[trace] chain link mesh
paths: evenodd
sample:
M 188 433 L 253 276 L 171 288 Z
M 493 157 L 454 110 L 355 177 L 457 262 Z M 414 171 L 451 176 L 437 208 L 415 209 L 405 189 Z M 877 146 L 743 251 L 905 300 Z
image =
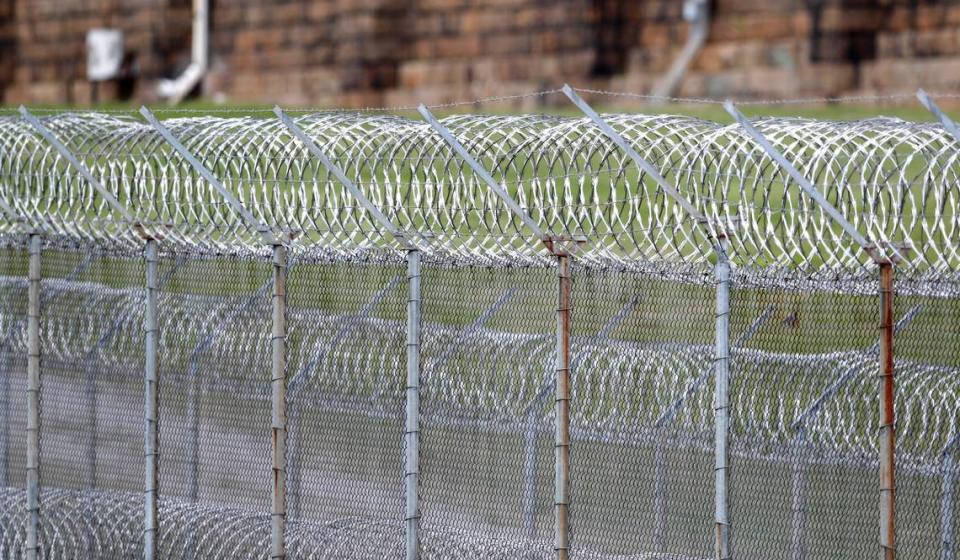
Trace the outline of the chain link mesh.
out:
M 423 369 L 421 494 L 425 553 L 431 557 L 494 558 L 544 558 L 552 551 L 553 485 L 553 351 L 556 272 L 544 267 L 491 268 L 487 267 L 457 267 L 447 261 L 428 264 L 423 275 Z
M 0 381 L 0 484 L 1 499 L 0 514 L 0 556 L 7 557 L 17 551 L 18 543 L 22 541 L 26 522 L 26 504 L 23 489 L 26 483 L 26 401 L 27 371 L 26 318 L 27 314 L 26 297 L 28 286 L 26 265 L 28 261 L 26 238 L 19 236 L 9 240 L 0 247 L 0 325 Z
M 170 253 L 162 256 L 160 270 L 161 295 L 158 302 L 160 335 L 159 444 L 160 528 L 159 557 L 205 558 L 201 551 L 229 550 L 233 558 L 255 557 L 262 554 L 245 523 L 232 527 L 232 516 L 210 514 L 216 507 L 234 511 L 250 525 L 269 527 L 270 479 L 270 438 L 266 436 L 270 422 L 270 334 L 272 266 L 262 255 L 241 255 L 211 259 L 203 255 Z M 177 509 L 178 516 L 163 515 L 169 509 Z
M 125 558 L 143 555 L 145 299 L 144 232 L 163 233 L 159 280 L 159 556 L 165 558 L 262 558 L 273 545 L 271 458 L 273 269 L 265 232 L 289 245 L 286 350 L 286 547 L 290 558 L 398 558 L 405 551 L 405 482 L 418 467 L 420 548 L 425 558 L 551 558 L 554 554 L 558 270 L 556 257 L 528 229 L 427 124 L 394 116 L 331 113 L 300 116 L 297 123 L 397 229 L 420 236 L 394 237 L 276 119 L 195 117 L 164 123 L 250 213 L 247 219 L 148 125 L 128 117 L 69 114 L 43 119 L 104 188 L 99 192 L 22 119 L 0 116 L 0 169 L 5 197 L 22 221 L 0 225 L 0 557 L 24 557 L 26 507 L 27 259 L 24 224 L 44 229 L 41 312 L 42 394 L 40 421 L 41 551 L 45 558 Z M 729 497 L 733 552 L 741 558 L 868 558 L 877 554 L 880 431 L 878 267 L 740 128 L 681 117 L 615 115 L 608 121 L 707 221 L 689 220 L 675 201 L 589 121 L 565 117 L 456 115 L 443 121 L 539 228 L 555 236 L 586 240 L 573 255 L 570 556 L 587 560 L 700 559 L 714 556 L 716 446 L 719 355 L 714 236 L 725 234 L 734 268 L 731 299 Z M 754 124 L 886 256 L 900 240 L 914 245 L 897 266 L 896 320 L 898 545 L 902 558 L 957 557 L 960 399 L 956 229 L 960 223 L 955 140 L 939 126 L 882 119 L 843 123 L 763 118 Z M 420 339 L 407 334 L 410 281 L 404 255 L 412 238 L 424 253 Z M 408 355 L 420 347 L 420 408 L 406 406 Z M 415 412 L 421 423 L 419 467 L 408 465 L 407 425 Z M 137 216 L 131 225 L 104 192 Z
M 576 558 L 618 558 L 626 556 L 664 554 L 688 558 L 709 556 L 712 495 L 712 425 L 713 293 L 708 272 L 692 271 L 676 274 L 663 270 L 601 270 L 579 266 L 574 268 L 572 366 L 573 499 L 572 530 Z
M 405 264 L 393 258 L 337 262 L 304 254 L 293 264 L 289 280 L 288 444 L 287 448 L 288 504 L 292 545 L 305 557 L 317 549 L 332 558 L 375 558 L 403 555 L 403 390 L 406 367 L 405 306 L 406 299 Z
M 706 558 L 712 555 L 715 281 L 711 267 L 600 267 L 576 263 L 573 269 L 571 534 L 574 558 Z M 877 554 L 878 294 L 857 284 L 737 270 L 733 278 L 731 329 L 732 409 L 730 499 L 734 554 L 746 558 L 868 558 Z M 553 464 L 556 265 L 508 267 L 429 258 L 423 269 L 420 502 L 422 552 L 426 558 L 550 558 L 553 552 Z M 287 546 L 290 558 L 385 558 L 403 555 L 403 434 L 407 265 L 394 254 L 369 253 L 361 259 L 295 251 L 289 263 L 288 351 Z M 268 252 L 219 255 L 175 249 L 163 253 L 160 265 L 160 555 L 181 558 L 260 558 L 270 546 L 270 333 L 272 270 Z M 42 276 L 41 549 L 46 558 L 115 558 L 141 555 L 143 467 L 144 258 L 140 253 L 50 239 L 44 246 Z M 905 277 L 897 283 L 896 320 L 898 534 L 900 554 L 909 559 L 957 554 L 957 468 L 960 344 L 955 327 L 960 290 L 952 283 Z M 0 291 L 3 438 L 2 551 L 20 559 L 25 535 L 26 252 L 23 239 L 10 239 L 4 248 Z
M 121 505 L 139 503 L 143 485 L 143 312 L 144 270 L 142 254 L 117 252 L 102 247 L 47 243 L 43 255 L 40 335 L 42 379 L 40 417 L 40 453 L 41 555 L 52 558 L 113 558 L 138 555 L 143 523 L 141 516 L 130 516 Z

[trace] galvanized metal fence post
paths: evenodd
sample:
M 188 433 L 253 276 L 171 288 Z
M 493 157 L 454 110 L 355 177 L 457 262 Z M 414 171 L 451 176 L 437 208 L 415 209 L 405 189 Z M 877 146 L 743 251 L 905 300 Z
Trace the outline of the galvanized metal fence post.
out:
M 419 113 L 450 147 L 504 203 L 537 238 L 542 241 L 557 259 L 558 284 L 557 331 L 557 348 L 555 378 L 555 507 L 554 540 L 555 558 L 566 560 L 570 555 L 569 522 L 570 494 L 569 486 L 570 472 L 570 447 L 569 424 L 570 392 L 570 296 L 571 286 L 569 249 L 561 246 L 566 240 L 547 235 L 532 218 L 474 157 L 450 131 L 438 121 L 425 105 L 418 106 Z M 525 509 L 527 531 L 531 538 L 535 535 L 535 513 L 532 503 L 535 493 L 535 453 L 531 444 L 535 436 L 535 423 L 528 420 L 525 495 L 529 497 Z
M 729 463 L 730 397 L 729 356 L 730 270 L 726 232 L 720 232 L 714 250 L 717 260 L 715 271 L 717 277 L 715 351 L 714 370 L 716 383 L 714 396 L 715 430 L 715 556 L 718 560 L 730 559 L 731 525 L 729 515 Z M 691 203 L 648 162 L 588 104 L 569 85 L 565 85 L 562 91 L 583 113 L 649 177 L 666 193 L 676 201 L 688 216 L 704 229 L 708 239 L 714 234 L 708 229 L 709 221 L 705 215 Z M 664 538 L 666 509 L 665 496 L 665 461 L 662 443 L 658 441 L 655 451 L 655 517 L 654 538 L 659 547 L 664 545 Z
M 28 520 L 26 540 L 26 556 L 28 560 L 37 560 L 40 556 L 40 545 L 39 541 L 40 525 L 39 497 L 40 395 L 41 388 L 39 323 L 40 315 L 41 254 L 43 239 L 39 233 L 33 232 L 28 237 L 29 255 L 28 278 L 28 359 L 27 368 L 28 376 L 27 399 L 27 498 Z
M 420 557 L 419 536 L 420 508 L 419 503 L 420 449 L 420 359 L 421 337 L 421 255 L 419 250 L 410 250 L 407 254 L 408 271 L 407 276 L 409 293 L 407 307 L 407 365 L 406 388 L 405 443 L 405 470 L 404 475 L 405 489 L 406 560 L 416 560 Z
M 141 107 L 140 113 L 181 158 L 212 186 L 249 228 L 259 233 L 265 244 L 271 247 L 273 270 L 273 312 L 271 332 L 272 361 L 271 378 L 272 485 L 271 490 L 271 559 L 285 559 L 285 546 L 284 542 L 286 517 L 285 504 L 285 483 L 286 395 L 286 326 L 285 321 L 287 249 L 271 228 L 257 219 L 234 194 L 229 191 L 211 170 L 202 163 L 145 107 Z
M 730 307 L 730 267 L 727 255 L 727 239 L 723 237 L 718 240 L 716 252 L 717 260 L 715 265 L 716 289 L 715 346 L 714 370 L 715 378 L 714 406 L 715 424 L 715 554 L 718 559 L 727 560 L 732 557 L 730 542 L 729 491 L 729 458 L 730 412 L 729 329 Z
M 407 316 L 407 370 L 405 390 L 406 407 L 404 423 L 405 458 L 404 462 L 405 530 L 405 555 L 407 560 L 418 560 L 420 555 L 420 517 L 419 494 L 420 460 L 420 381 L 421 253 L 414 239 L 425 241 L 424 235 L 416 233 L 408 234 L 400 231 L 363 193 L 303 130 L 279 108 L 275 107 L 274 112 L 280 121 L 289 131 L 348 191 L 382 228 L 398 240 L 406 249 L 408 289 Z
M 144 380 L 145 396 L 144 400 L 145 420 L 144 445 L 145 463 L 144 536 L 144 559 L 149 560 L 155 559 L 157 554 L 158 513 L 158 488 L 159 476 L 157 463 L 159 442 L 158 425 L 158 341 L 159 335 L 157 318 L 158 280 L 157 274 L 158 258 L 157 239 L 146 239 L 145 251 L 146 279 L 145 324 L 145 375 Z
M 571 273 L 571 258 L 568 252 L 551 243 L 557 259 L 557 269 L 558 283 L 556 321 L 557 327 L 555 381 L 555 497 L 554 501 L 555 523 L 554 550 L 557 560 L 568 560 L 570 553 L 569 526 L 570 491 L 570 404 L 571 398 L 570 375 L 570 364 L 571 292 L 572 288 Z
M 880 277 L 880 351 L 879 377 L 880 415 L 879 450 L 880 476 L 879 493 L 881 559 L 892 560 L 896 557 L 895 510 L 895 415 L 894 407 L 895 395 L 893 357 L 894 320 L 893 307 L 893 268 L 895 259 L 903 255 L 902 248 L 888 246 L 892 251 L 892 256 L 887 256 L 861 233 L 817 190 L 815 186 L 786 159 L 749 121 L 729 100 L 723 106 L 741 127 L 798 185 L 879 267 Z M 918 94 L 923 102 L 925 96 Z
M 271 396 L 272 421 L 272 461 L 273 485 L 271 514 L 272 520 L 271 537 L 271 559 L 285 559 L 284 533 L 286 517 L 285 499 L 286 495 L 286 470 L 285 453 L 287 424 L 286 420 L 286 309 L 287 249 L 283 244 L 273 244 L 272 333 L 271 337 L 272 353 Z

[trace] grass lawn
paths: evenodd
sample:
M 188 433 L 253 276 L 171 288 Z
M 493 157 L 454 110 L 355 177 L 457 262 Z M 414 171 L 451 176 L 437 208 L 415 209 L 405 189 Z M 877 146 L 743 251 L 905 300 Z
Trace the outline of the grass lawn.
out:
M 935 118 L 916 101 L 905 99 L 899 104 L 871 104 L 851 102 L 820 104 L 786 104 L 752 105 L 748 102 L 738 107 L 749 117 L 793 117 L 824 120 L 855 120 L 883 116 L 894 117 L 915 122 L 934 122 Z M 611 103 L 603 100 L 588 101 L 601 113 L 661 114 L 690 116 L 725 124 L 734 122 L 719 103 L 671 103 L 661 105 L 619 102 L 614 99 Z M 164 105 L 151 105 L 150 109 L 161 119 L 206 114 L 227 117 L 249 116 L 275 119 L 272 109 L 273 104 L 246 104 L 229 102 L 221 104 L 202 99 L 191 99 L 174 108 Z M 580 112 L 568 102 L 562 94 L 558 93 L 549 97 L 550 105 L 527 111 L 500 105 L 476 106 L 468 105 L 452 108 L 439 108 L 433 111 L 438 116 L 466 113 L 510 114 L 539 113 L 567 116 L 581 116 Z M 52 111 L 96 111 L 127 112 L 138 116 L 139 103 L 112 102 L 93 106 L 47 105 L 29 105 L 30 110 L 45 112 Z M 960 120 L 960 105 L 944 100 L 940 106 L 955 120 Z M 422 120 L 417 112 L 412 110 L 396 113 L 414 120 Z M 17 113 L 17 106 L 0 106 L 0 115 Z M 296 106 L 281 105 L 289 112 L 300 113 L 303 109 Z M 331 111 L 337 107 L 318 108 L 310 106 L 311 110 Z

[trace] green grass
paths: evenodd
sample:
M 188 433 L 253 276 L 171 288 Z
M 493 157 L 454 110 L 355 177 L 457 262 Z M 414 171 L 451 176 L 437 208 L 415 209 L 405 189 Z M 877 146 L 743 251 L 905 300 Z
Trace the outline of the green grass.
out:
M 891 105 L 850 103 L 753 105 L 748 102 L 738 108 L 749 117 L 771 116 L 843 121 L 865 119 L 881 116 L 895 117 L 914 122 L 934 122 L 932 115 L 916 102 Z M 219 104 L 203 99 L 191 99 L 175 107 L 164 105 L 149 105 L 150 109 L 161 119 L 207 114 L 226 117 L 235 116 L 248 116 L 262 118 L 276 118 L 272 111 L 273 104 L 265 103 L 244 104 L 231 102 Z M 654 114 L 690 116 L 725 124 L 733 122 L 720 104 L 707 103 L 697 104 L 674 103 L 662 105 L 595 102 L 593 107 L 602 113 Z M 471 105 L 453 108 L 439 108 L 433 111 L 438 116 L 469 113 L 503 115 L 535 113 L 574 117 L 583 116 L 576 108 L 567 104 L 560 93 L 548 105 L 527 111 L 494 105 L 477 108 Z M 92 106 L 75 106 L 63 104 L 28 105 L 30 109 L 38 112 L 59 111 L 96 111 L 127 112 L 138 117 L 139 103 L 110 102 Z M 306 109 L 326 111 L 342 109 L 337 107 L 301 107 L 283 105 L 288 112 L 299 113 Z M 943 103 L 942 108 L 955 120 L 960 120 L 960 106 Z M 395 113 L 415 120 L 422 120 L 417 112 L 410 110 Z M 17 106 L 0 106 L 0 115 L 16 113 Z

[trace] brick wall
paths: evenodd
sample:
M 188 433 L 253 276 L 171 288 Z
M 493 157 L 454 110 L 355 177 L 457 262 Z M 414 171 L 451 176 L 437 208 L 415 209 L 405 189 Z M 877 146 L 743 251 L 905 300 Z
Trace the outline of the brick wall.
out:
M 157 2 L 141 0 L 1 0 L 12 7 L 12 17 L 7 23 L 14 49 L 11 78 L 5 85 L 3 96 L 7 103 L 26 101 L 37 103 L 89 103 L 94 96 L 104 99 L 145 95 L 152 89 L 154 80 L 167 74 L 178 59 L 190 55 L 183 45 L 189 45 L 191 12 L 190 0 L 162 0 Z M 125 32 L 126 59 L 123 79 L 102 84 L 95 88 L 86 79 L 86 53 L 85 44 L 87 30 L 96 27 L 118 27 Z
M 203 92 L 236 101 L 352 106 L 434 103 L 552 87 L 564 82 L 647 93 L 669 66 L 688 34 L 678 0 L 212 0 L 210 71 L 203 84 Z M 939 90 L 960 86 L 960 0 L 713 0 L 710 38 L 683 81 L 679 95 L 786 97 L 884 91 L 919 85 Z M 176 76 L 189 62 L 191 0 L 0 0 L 0 87 L 5 103 L 87 102 L 127 97 L 151 101 L 157 78 Z M 124 30 L 127 55 L 123 78 L 94 87 L 85 80 L 85 34 L 91 27 L 115 27 Z

